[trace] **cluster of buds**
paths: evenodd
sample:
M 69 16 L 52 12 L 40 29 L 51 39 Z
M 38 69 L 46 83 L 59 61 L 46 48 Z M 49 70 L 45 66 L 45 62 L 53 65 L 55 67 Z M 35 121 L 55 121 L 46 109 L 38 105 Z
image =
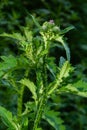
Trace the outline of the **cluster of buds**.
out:
M 50 22 L 45 22 L 42 26 L 41 33 L 40 31 L 41 35 L 42 35 L 46 37 L 47 39 L 52 40 L 54 39 L 56 34 L 58 35 L 59 31 L 60 33 L 60 28 L 57 26 L 55 24 L 53 20 L 48 21 Z

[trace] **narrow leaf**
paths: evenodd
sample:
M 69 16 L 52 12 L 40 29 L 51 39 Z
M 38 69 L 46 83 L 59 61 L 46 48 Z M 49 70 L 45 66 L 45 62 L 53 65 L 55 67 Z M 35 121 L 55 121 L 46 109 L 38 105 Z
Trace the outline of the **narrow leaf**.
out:
M 65 58 L 61 56 L 60 58 L 59 65 L 60 69 L 61 68 L 66 60 L 65 59 Z
M 30 15 L 32 18 L 35 24 L 38 28 L 41 28 L 40 24 L 38 22 L 33 15 Z
M 63 36 L 56 36 L 56 39 L 55 40 L 61 43 L 64 48 L 66 52 L 67 60 L 70 61 L 70 49 L 69 48 L 63 39 Z
M 66 28 L 65 29 L 60 31 L 60 34 L 64 34 L 75 28 L 74 26 L 70 26 Z

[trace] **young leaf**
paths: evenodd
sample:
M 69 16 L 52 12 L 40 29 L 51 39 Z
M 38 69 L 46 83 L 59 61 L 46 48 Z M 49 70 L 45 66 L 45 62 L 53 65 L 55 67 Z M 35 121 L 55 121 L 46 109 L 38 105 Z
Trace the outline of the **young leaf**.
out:
M 31 81 L 28 79 L 25 78 L 19 81 L 19 82 L 24 85 L 28 87 L 28 88 L 31 92 L 33 96 L 34 99 L 36 100 L 37 99 L 36 88 L 35 84 Z

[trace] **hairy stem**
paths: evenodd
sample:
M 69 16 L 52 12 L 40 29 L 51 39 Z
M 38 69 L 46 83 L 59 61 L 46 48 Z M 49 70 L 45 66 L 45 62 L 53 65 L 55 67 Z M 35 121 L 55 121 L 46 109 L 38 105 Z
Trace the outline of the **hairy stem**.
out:
M 47 70 L 46 66 L 47 54 L 43 57 L 43 62 L 42 73 L 43 87 L 43 94 L 41 98 L 40 103 L 39 102 L 36 116 L 34 123 L 34 125 L 33 130 L 36 130 L 37 129 L 39 124 L 42 117 L 42 115 L 45 105 L 47 98 L 46 94 L 47 80 Z M 44 49 L 47 49 L 45 47 L 47 46 L 44 46 Z M 46 42 L 46 44 L 47 44 L 47 43 Z
M 41 119 L 44 108 L 46 100 L 45 96 L 43 95 L 40 101 L 38 109 L 35 120 L 33 130 L 36 130 L 37 129 Z

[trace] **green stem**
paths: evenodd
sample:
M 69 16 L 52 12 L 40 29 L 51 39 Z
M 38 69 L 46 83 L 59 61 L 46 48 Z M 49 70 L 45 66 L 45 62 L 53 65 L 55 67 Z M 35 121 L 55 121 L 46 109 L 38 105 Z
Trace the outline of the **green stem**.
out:
M 24 90 L 25 86 L 23 85 L 22 85 L 18 94 L 18 98 L 17 109 L 17 114 L 19 124 L 21 121 L 22 110 L 23 102 L 23 98 Z M 29 76 L 28 75 L 29 70 L 26 70 L 25 73 L 25 77 Z
M 20 92 L 18 96 L 18 104 L 17 111 L 18 121 L 21 122 L 22 109 L 23 101 L 23 96 L 24 90 L 24 86 L 25 85 L 21 86 L 21 88 Z
M 38 110 L 36 116 L 34 124 L 33 130 L 36 130 L 38 128 L 38 124 L 39 124 L 41 119 L 44 108 L 46 100 L 47 99 L 43 96 L 45 95 L 43 95 L 40 102 Z
M 40 103 L 38 103 L 38 107 L 36 117 L 34 123 L 34 125 L 33 130 L 36 130 L 37 129 L 39 124 L 42 117 L 42 115 L 45 105 L 47 98 L 46 94 L 47 80 L 47 73 L 46 64 L 47 56 L 46 54 L 43 58 L 43 62 L 42 73 L 43 87 L 43 94 L 41 98 Z M 47 49 L 45 47 L 44 45 L 44 49 Z
M 36 130 L 38 126 L 38 125 L 40 122 L 42 115 L 45 105 L 47 98 L 45 91 L 47 89 L 44 89 L 43 94 L 41 98 L 39 104 L 38 102 L 38 107 L 36 117 L 34 123 L 34 125 L 33 130 Z M 43 79 L 47 81 L 46 78 L 46 77 Z M 46 83 L 42 84 L 45 85 L 46 85 Z M 45 86 L 44 85 L 44 87 L 45 87 Z
M 44 60 L 43 67 L 43 71 L 42 75 L 43 79 L 44 89 L 46 89 L 47 83 L 47 74 L 46 63 L 47 55 L 46 55 L 43 60 Z

